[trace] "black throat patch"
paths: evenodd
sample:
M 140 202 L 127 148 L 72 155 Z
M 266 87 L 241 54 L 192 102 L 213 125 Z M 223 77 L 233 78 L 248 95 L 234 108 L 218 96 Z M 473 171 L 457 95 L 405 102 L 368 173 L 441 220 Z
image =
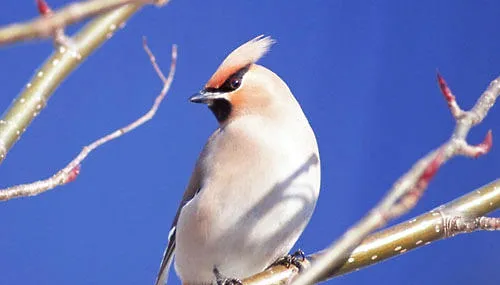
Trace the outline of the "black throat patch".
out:
M 226 121 L 231 113 L 232 109 L 230 102 L 225 99 L 216 99 L 208 106 L 213 113 L 219 123 Z

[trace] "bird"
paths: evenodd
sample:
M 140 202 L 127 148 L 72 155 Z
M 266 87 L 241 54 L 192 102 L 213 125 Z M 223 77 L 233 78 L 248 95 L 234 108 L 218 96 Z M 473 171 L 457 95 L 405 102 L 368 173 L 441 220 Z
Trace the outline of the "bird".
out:
M 165 285 L 171 263 L 175 259 L 175 270 L 183 285 L 221 284 L 222 279 L 238 281 L 260 272 L 284 256 L 291 250 L 311 218 L 320 192 L 320 159 L 317 141 L 312 128 L 301 107 L 285 82 L 275 72 L 255 63 L 267 53 L 274 41 L 271 37 L 260 35 L 236 48 L 223 61 L 202 89 L 188 100 L 192 102 L 206 104 L 217 120 L 218 127 L 209 138 L 198 158 L 168 235 L 168 242 L 156 280 L 156 285 Z

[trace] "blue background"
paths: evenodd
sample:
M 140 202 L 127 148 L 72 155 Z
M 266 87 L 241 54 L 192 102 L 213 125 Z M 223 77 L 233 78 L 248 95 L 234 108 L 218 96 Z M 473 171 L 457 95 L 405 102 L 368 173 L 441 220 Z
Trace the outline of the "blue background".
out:
M 235 47 L 259 34 L 271 35 L 278 41 L 260 62 L 280 75 L 288 84 L 301 104 L 317 135 L 322 159 L 322 190 L 315 214 L 296 246 L 310 253 L 325 247 L 373 206 L 392 184 L 418 158 L 447 139 L 455 125 L 436 84 L 435 75 L 437 67 L 445 77 L 463 107 L 469 109 L 491 80 L 500 74 L 500 38 L 498 34 L 500 2 L 492 0 L 460 1 L 231 1 L 175 0 L 162 9 L 146 7 L 62 84 L 46 108 L 11 151 L 0 169 L 0 186 L 5 187 L 49 176 L 65 165 L 87 143 L 133 120 L 147 110 L 162 87 L 141 47 L 141 36 L 146 35 L 163 69 L 168 70 L 171 44 L 179 44 L 178 71 L 168 97 L 153 120 L 131 133 L 98 149 L 84 163 L 78 181 L 36 197 L 13 200 L 0 204 L 0 284 L 152 284 L 165 246 L 170 224 L 198 154 L 207 137 L 216 127 L 216 121 L 208 109 L 188 102 L 186 98 L 201 88 L 227 54 Z M 498 233 L 479 232 L 442 241 L 366 269 L 329 281 L 334 284 L 500 284 Z M 420 214 L 497 178 L 499 173 L 500 150 L 495 145 L 490 154 L 477 160 L 458 157 L 442 168 L 419 204 L 404 219 Z M 5 109 L 52 50 L 52 41 L 46 40 L 0 47 L 1 109 Z M 36 17 L 33 1 L 2 1 L 0 25 Z M 500 107 L 496 106 L 484 122 L 470 133 L 470 143 L 480 142 L 489 128 L 496 138 L 500 136 Z M 59 7 L 68 1 L 51 0 L 53 7 Z M 180 284 L 175 274 L 170 274 L 170 284 Z M 73 33 L 79 25 L 68 29 Z

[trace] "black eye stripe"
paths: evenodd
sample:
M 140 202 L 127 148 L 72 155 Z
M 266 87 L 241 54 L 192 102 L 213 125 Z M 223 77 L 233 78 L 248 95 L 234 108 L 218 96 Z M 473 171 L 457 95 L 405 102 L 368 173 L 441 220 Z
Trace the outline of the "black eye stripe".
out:
M 235 90 L 241 85 L 242 79 L 245 74 L 249 69 L 251 65 L 247 65 L 236 72 L 230 76 L 228 78 L 220 87 L 216 88 L 210 88 L 212 87 L 205 88 L 205 91 L 210 92 L 216 93 L 216 92 L 220 93 L 224 93 L 233 91 Z

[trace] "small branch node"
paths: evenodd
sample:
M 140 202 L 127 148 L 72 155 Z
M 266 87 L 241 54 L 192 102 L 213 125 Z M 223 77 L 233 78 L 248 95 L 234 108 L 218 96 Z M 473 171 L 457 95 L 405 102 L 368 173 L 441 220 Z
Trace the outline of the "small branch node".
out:
M 77 50 L 75 46 L 70 37 L 66 35 L 64 30 L 65 26 L 61 26 L 53 29 L 52 34 L 54 44 L 56 47 L 63 46 L 69 50 L 73 56 L 75 58 L 79 60 L 82 58 L 81 54 Z M 39 12 L 43 18 L 47 19 L 53 17 L 54 13 L 53 11 L 45 0 L 36 0 L 37 7 Z
M 77 167 L 72 168 L 66 176 L 64 180 L 63 179 L 63 184 L 69 183 L 75 181 L 79 174 L 80 174 L 81 166 L 79 165 L 75 166 Z
M 486 217 L 472 217 L 465 215 L 461 215 L 459 216 L 453 216 L 449 218 L 445 218 L 445 232 L 447 233 L 446 237 L 450 237 L 462 233 L 468 233 L 481 230 L 493 231 L 500 230 L 500 218 Z
M 500 230 L 500 218 L 492 217 L 487 217 L 483 216 L 477 217 L 469 215 L 463 212 L 454 212 L 447 214 L 440 211 L 443 218 L 443 224 L 446 235 L 446 237 L 450 237 L 462 233 L 468 233 L 481 230 L 493 231 Z

